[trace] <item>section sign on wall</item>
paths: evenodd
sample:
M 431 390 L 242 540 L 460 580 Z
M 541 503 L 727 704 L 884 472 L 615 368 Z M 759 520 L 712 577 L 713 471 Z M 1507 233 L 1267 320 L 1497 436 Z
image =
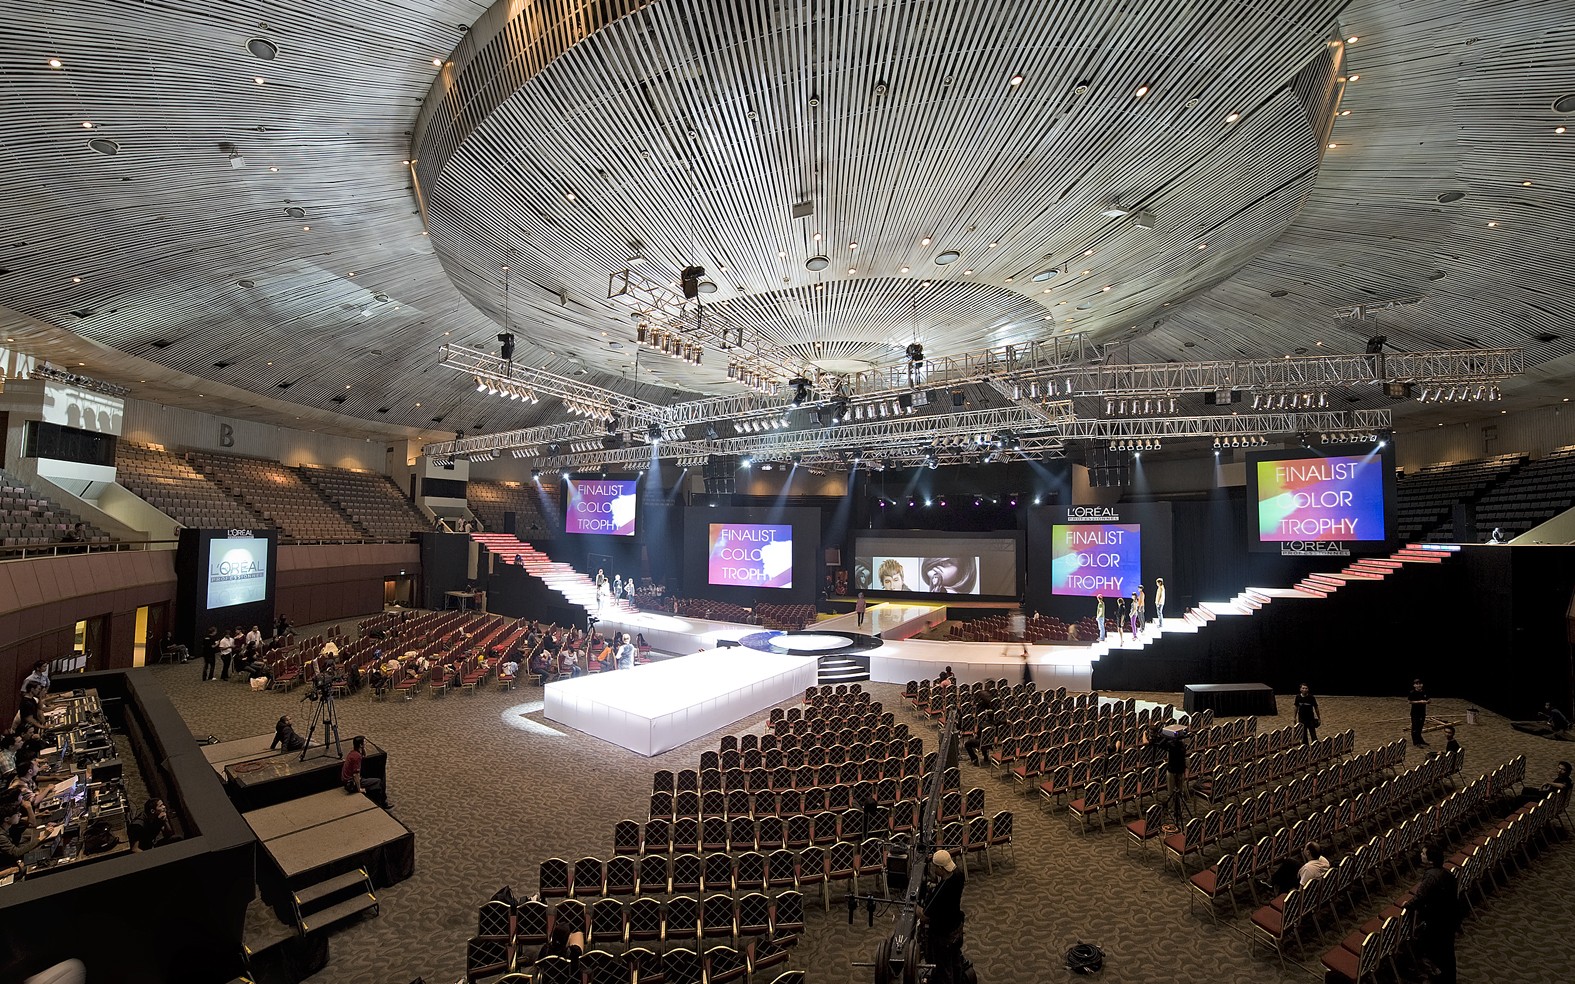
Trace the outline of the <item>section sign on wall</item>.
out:
M 630 536 L 635 534 L 637 494 L 637 480 L 567 478 L 565 482 L 566 489 L 565 512 L 565 532 L 571 534 L 596 534 Z
M 1256 466 L 1259 542 L 1318 541 L 1372 541 L 1385 539 L 1385 462 L 1379 455 L 1258 460 Z
M 1135 524 L 1084 523 L 1086 524 L 1053 524 L 1051 550 L 1052 592 L 1059 595 L 1116 597 L 1130 594 L 1142 584 L 1141 559 L 1141 525 Z
M 207 608 L 211 610 L 264 601 L 268 595 L 268 540 L 263 537 L 215 537 L 210 541 L 206 576 L 207 588 Z
M 793 583 L 792 542 L 792 525 L 779 525 L 728 523 L 711 523 L 708 532 L 708 580 L 711 585 L 775 588 L 791 588 Z

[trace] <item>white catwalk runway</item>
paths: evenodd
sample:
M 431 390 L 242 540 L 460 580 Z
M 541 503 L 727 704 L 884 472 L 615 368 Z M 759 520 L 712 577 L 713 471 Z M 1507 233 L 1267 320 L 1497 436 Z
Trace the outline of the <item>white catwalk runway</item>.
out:
M 947 608 L 943 605 L 913 604 L 883 602 L 867 606 L 864 626 L 858 626 L 856 613 L 849 613 L 815 622 L 813 628 L 878 635 L 887 640 L 905 639 L 925 630 L 932 623 L 939 624 L 947 620 Z
M 548 684 L 545 689 L 545 717 L 647 756 L 659 754 L 735 722 L 753 713 L 798 696 L 817 682 L 817 659 L 813 656 L 759 652 L 745 648 L 715 649 L 623 670 L 595 674 Z

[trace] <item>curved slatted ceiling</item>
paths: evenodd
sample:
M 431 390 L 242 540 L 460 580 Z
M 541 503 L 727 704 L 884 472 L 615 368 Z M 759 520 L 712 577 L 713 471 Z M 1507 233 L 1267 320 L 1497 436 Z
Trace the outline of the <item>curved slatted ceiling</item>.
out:
M 1133 359 L 1161 361 L 1357 350 L 1376 333 L 1399 349 L 1523 346 L 1537 371 L 1505 391 L 1526 406 L 1570 389 L 1575 310 L 1567 216 L 1575 188 L 1575 120 L 1551 105 L 1575 89 L 1568 0 L 1332 0 L 964 4 L 957 0 L 751 4 L 688 0 L 476 4 L 457 0 L 74 3 L 15 4 L 0 25 L 0 196 L 0 320 L 16 346 L 130 385 L 145 399 L 285 421 L 294 413 L 392 433 L 502 430 L 562 419 L 561 405 L 501 403 L 439 365 L 445 341 L 490 348 L 505 321 L 529 364 L 660 402 L 733 391 L 718 351 L 698 367 L 634 356 L 629 311 L 607 298 L 608 276 L 639 250 L 658 280 L 696 263 L 718 284 L 705 318 L 807 365 L 888 364 L 914 339 L 936 356 L 1078 331 L 1129 342 Z M 1338 309 L 1418 298 L 1421 302 L 1340 321 Z M 1103 213 L 1114 204 L 1153 214 L 1152 229 Z M 273 61 L 248 52 L 252 37 L 278 46 Z

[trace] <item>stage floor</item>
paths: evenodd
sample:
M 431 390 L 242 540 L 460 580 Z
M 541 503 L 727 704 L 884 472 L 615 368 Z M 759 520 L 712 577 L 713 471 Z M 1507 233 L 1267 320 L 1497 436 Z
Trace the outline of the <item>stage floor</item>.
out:
M 544 717 L 647 756 L 659 754 L 799 695 L 817 682 L 818 672 L 816 657 L 762 652 L 742 647 L 706 650 L 692 655 L 546 684 Z

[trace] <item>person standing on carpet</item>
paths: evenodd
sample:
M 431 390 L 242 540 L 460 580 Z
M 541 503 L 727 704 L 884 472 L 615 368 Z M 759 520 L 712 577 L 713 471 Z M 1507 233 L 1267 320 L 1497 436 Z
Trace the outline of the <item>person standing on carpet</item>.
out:
M 1455 874 L 1443 867 L 1443 849 L 1436 841 L 1429 841 L 1423 845 L 1420 857 L 1425 870 L 1411 900 L 1417 919 L 1417 937 L 1422 956 L 1437 967 L 1438 973 L 1432 980 L 1441 984 L 1457 984 L 1455 938 L 1459 923 L 1458 885 Z
M 1423 728 L 1425 724 L 1430 699 L 1424 688 L 1423 681 L 1419 678 L 1413 681 L 1412 690 L 1406 695 L 1410 705 L 1411 733 L 1411 741 L 1414 747 L 1422 747 L 1428 744 L 1423 737 Z
M 1310 687 L 1307 683 L 1302 683 L 1293 701 L 1297 716 L 1297 730 L 1303 745 L 1308 745 L 1312 741 L 1317 740 L 1317 728 L 1321 723 L 1316 697 L 1311 694 Z

